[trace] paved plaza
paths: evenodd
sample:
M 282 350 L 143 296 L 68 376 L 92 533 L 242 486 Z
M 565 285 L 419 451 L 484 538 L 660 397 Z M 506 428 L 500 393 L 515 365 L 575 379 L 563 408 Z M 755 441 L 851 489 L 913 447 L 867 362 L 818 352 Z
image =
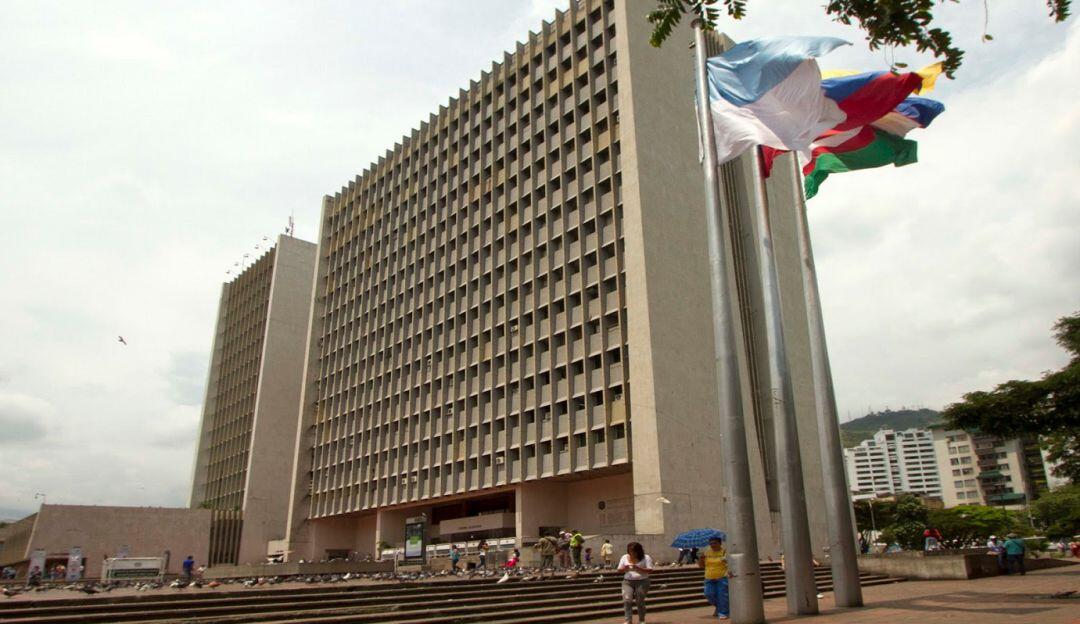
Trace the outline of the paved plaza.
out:
M 822 614 L 816 617 L 796 617 L 787 615 L 784 598 L 766 600 L 766 616 L 769 623 L 804 622 L 819 624 L 880 622 L 890 624 L 955 624 L 971 622 L 981 624 L 1016 623 L 1045 624 L 1080 624 L 1080 597 L 1069 599 L 1054 599 L 1051 595 L 1060 592 L 1074 591 L 1080 595 L 1080 565 L 1031 572 L 1025 576 L 995 577 L 963 581 L 914 581 L 863 588 L 865 609 L 839 609 L 834 607 L 832 593 L 828 592 L 820 602 Z M 654 613 L 648 616 L 648 624 L 688 624 L 717 621 L 703 608 Z M 590 620 L 589 624 L 623 622 L 621 617 Z

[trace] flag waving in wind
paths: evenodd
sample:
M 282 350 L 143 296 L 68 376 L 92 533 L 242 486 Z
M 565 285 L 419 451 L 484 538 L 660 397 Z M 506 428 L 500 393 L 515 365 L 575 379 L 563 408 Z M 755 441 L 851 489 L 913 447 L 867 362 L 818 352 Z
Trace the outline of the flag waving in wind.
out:
M 811 143 L 825 132 L 845 121 L 847 115 L 834 100 L 827 97 L 823 90 L 820 70 L 815 59 L 848 42 L 832 37 L 778 37 L 745 41 L 707 62 L 712 117 L 715 130 L 718 164 L 728 161 L 757 145 L 765 145 L 776 149 L 808 152 Z

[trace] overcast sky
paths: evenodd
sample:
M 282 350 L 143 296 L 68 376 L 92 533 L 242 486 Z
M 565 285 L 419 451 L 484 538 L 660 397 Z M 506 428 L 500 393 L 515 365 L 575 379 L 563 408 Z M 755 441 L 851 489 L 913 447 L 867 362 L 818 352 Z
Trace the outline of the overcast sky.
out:
M 226 270 L 295 214 L 299 236 L 313 240 L 321 195 L 337 190 L 567 0 L 420 0 L 385 2 L 3 2 L 0 15 L 0 301 L 0 519 L 33 510 L 36 492 L 59 504 L 186 505 L 216 305 Z M 990 44 L 982 44 L 983 3 L 966 0 L 939 10 L 968 56 L 955 82 L 940 82 L 936 94 L 949 108 L 930 130 L 920 133 L 920 163 L 911 167 L 832 176 L 811 204 L 811 220 L 842 419 L 887 407 L 942 406 L 968 391 L 1058 367 L 1066 360 L 1048 333 L 1055 319 L 1080 308 L 1080 105 L 1080 20 L 1052 25 L 1042 0 L 990 1 Z M 868 51 L 858 30 L 830 23 L 815 1 L 749 2 L 749 18 L 727 29 L 736 38 L 785 34 L 832 34 L 856 43 L 821 60 L 823 68 L 885 69 L 885 54 Z M 895 58 L 916 67 L 933 59 L 901 49 Z

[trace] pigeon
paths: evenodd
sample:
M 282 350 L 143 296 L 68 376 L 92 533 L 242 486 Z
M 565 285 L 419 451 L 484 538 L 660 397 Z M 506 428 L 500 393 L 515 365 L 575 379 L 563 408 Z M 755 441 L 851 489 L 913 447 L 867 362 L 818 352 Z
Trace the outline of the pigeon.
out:
M 99 590 L 93 587 L 89 586 L 84 586 L 78 589 L 88 595 L 93 595 L 99 593 Z
M 505 582 L 509 580 L 510 576 L 510 572 L 505 572 L 501 579 L 495 584 L 500 584 Z
M 128 344 L 122 335 L 120 336 L 118 336 L 118 342 L 125 346 Z
M 599 575 L 598 577 L 594 579 L 593 583 L 599 583 L 603 582 L 604 578 L 603 575 Z
M 2 589 L 2 594 L 8 598 L 11 598 L 18 595 L 22 593 L 21 591 L 17 590 L 10 589 L 6 587 Z
M 215 580 L 207 584 L 207 587 L 212 588 L 220 587 L 221 583 Z

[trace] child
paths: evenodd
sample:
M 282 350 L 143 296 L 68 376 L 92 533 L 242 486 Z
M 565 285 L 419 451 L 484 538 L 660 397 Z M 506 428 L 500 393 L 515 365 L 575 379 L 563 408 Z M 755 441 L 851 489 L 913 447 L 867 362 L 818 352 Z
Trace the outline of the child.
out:
M 584 552 L 584 562 L 586 567 L 590 567 L 592 562 L 592 548 L 586 548 Z
M 609 540 L 605 540 L 603 546 L 602 544 L 600 553 L 603 559 L 605 568 L 610 568 L 612 564 L 612 559 L 613 547 Z

